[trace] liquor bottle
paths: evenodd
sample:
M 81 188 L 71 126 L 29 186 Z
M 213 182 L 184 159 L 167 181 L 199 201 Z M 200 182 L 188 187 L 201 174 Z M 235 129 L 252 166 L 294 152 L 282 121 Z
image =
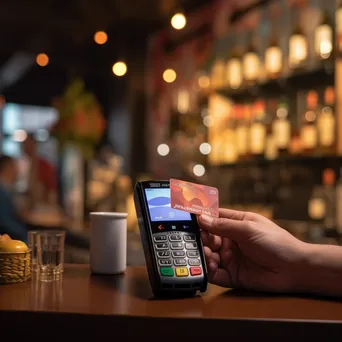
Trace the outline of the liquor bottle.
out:
M 266 128 L 264 123 L 265 115 L 265 102 L 262 100 L 258 100 L 253 104 L 252 117 L 250 128 L 249 140 L 250 142 L 250 151 L 251 155 L 261 157 L 263 156 L 265 148 L 266 136 Z
M 330 169 L 325 169 L 323 172 L 323 188 L 326 206 L 326 213 L 324 221 L 324 225 L 326 232 L 326 237 L 335 237 L 336 227 L 336 191 L 335 186 L 336 176 L 334 170 Z
M 342 239 L 342 168 L 340 168 L 339 177 L 336 187 L 336 219 L 337 231 Z
M 244 53 L 243 60 L 243 74 L 247 87 L 256 83 L 259 77 L 260 67 L 260 59 L 255 46 L 253 42 L 253 36 L 251 31 L 249 34 L 249 44 L 245 54 Z
M 280 99 L 276 113 L 276 117 L 273 123 L 273 133 L 275 141 L 276 146 L 278 150 L 280 156 L 288 155 L 291 141 L 291 124 L 289 120 L 289 108 L 287 98 L 282 98 L 284 99 Z
M 245 160 L 247 159 L 248 149 L 248 124 L 247 113 L 244 105 L 236 105 L 235 108 L 236 117 L 237 121 L 236 130 L 236 140 L 237 152 L 239 160 Z
M 335 13 L 336 29 L 336 55 L 338 56 L 342 56 L 342 0 L 338 0 L 337 8 Z
M 281 74 L 283 66 L 283 55 L 282 50 L 275 35 L 274 34 L 271 38 L 270 43 L 268 47 L 265 52 L 265 67 L 267 74 L 269 78 L 274 79 L 278 78 Z
M 321 60 L 325 60 L 329 59 L 332 55 L 333 49 L 333 29 L 329 14 L 327 11 L 323 11 L 322 20 L 315 30 L 314 36 L 315 44 L 315 50 L 317 57 Z
M 210 83 L 211 83 L 213 89 L 217 89 L 222 87 L 224 86 L 225 78 L 225 64 L 222 59 L 217 59 L 214 63 L 212 67 L 211 74 L 211 79 Z
M 327 87 L 324 92 L 324 106 L 319 114 L 318 121 L 318 130 L 319 136 L 320 152 L 326 155 L 334 155 L 336 152 L 336 120 L 334 112 L 335 96 L 335 91 L 334 87 Z
M 272 160 L 276 159 L 278 156 L 278 151 L 275 142 L 275 137 L 273 133 L 273 122 L 274 122 L 277 105 L 277 99 L 275 98 L 270 98 L 267 102 L 267 109 L 266 111 L 264 123 L 266 127 L 266 132 L 265 153 L 265 159 Z
M 226 72 L 226 80 L 227 84 L 230 89 L 238 89 L 241 87 L 243 79 L 242 70 L 242 68 L 241 55 L 240 55 L 235 41 L 234 40 L 232 49 L 227 61 Z
M 307 38 L 304 34 L 298 21 L 294 27 L 289 40 L 289 67 L 294 70 L 299 70 L 305 68 L 305 64 L 308 56 L 308 43 Z
M 307 110 L 305 110 L 302 121 L 300 136 L 304 154 L 311 155 L 314 153 L 317 147 L 318 143 L 317 117 L 318 95 L 316 91 L 309 91 L 306 100 L 306 104 Z
M 235 111 L 234 107 L 235 106 L 231 107 L 228 114 L 226 128 L 224 132 L 224 145 L 223 158 L 223 162 L 228 164 L 237 162 L 237 153 L 235 135 L 235 128 L 236 122 Z
M 323 186 L 321 185 L 316 185 L 313 189 L 311 197 L 308 203 L 308 208 L 309 224 L 308 235 L 307 239 L 312 243 L 320 243 L 324 238 L 325 233 L 324 230 L 324 223 L 326 215 L 326 203 Z

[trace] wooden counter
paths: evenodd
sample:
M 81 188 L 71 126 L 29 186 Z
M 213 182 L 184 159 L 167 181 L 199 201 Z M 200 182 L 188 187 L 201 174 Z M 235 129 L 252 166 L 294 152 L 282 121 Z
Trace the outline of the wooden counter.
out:
M 332 336 L 342 336 L 342 306 L 341 302 L 318 298 L 312 298 L 268 295 L 224 289 L 216 286 L 210 285 L 206 294 L 189 299 L 161 300 L 152 297 L 145 267 L 132 267 L 127 269 L 125 275 L 111 277 L 107 276 L 91 276 L 87 265 L 67 265 L 62 281 L 46 283 L 35 280 L 25 283 L 0 286 L 0 336 L 27 336 L 27 332 L 38 329 L 37 339 L 60 340 L 75 331 L 78 340 L 88 337 L 100 342 L 100 338 L 117 337 L 171 337 L 179 339 L 185 337 L 224 336 L 251 337 L 271 335 L 276 336 L 310 336 L 321 337 L 332 342 Z M 43 332 L 44 328 L 50 330 L 48 339 Z

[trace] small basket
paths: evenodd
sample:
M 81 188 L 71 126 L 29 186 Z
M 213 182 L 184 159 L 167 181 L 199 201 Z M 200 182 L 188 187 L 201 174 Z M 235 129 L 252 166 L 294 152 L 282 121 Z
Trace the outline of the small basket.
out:
M 30 249 L 24 252 L 0 252 L 0 284 L 6 284 L 24 282 L 31 278 L 31 251 Z

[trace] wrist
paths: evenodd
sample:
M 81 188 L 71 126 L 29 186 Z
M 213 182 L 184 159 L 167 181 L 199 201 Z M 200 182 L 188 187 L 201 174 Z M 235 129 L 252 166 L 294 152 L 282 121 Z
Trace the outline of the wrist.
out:
M 292 280 L 292 287 L 294 292 L 336 296 L 342 296 L 342 247 L 331 245 L 322 245 L 303 243 L 300 253 L 299 262 L 293 267 Z

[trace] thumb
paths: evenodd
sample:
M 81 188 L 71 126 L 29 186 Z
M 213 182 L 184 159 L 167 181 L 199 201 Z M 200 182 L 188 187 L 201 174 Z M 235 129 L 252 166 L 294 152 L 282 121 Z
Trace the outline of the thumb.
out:
M 240 221 L 232 219 L 224 218 L 215 218 L 205 215 L 199 215 L 198 222 L 201 228 L 215 235 L 228 238 L 232 240 L 239 241 L 249 238 L 253 235 L 253 231 L 252 222 L 248 221 Z

